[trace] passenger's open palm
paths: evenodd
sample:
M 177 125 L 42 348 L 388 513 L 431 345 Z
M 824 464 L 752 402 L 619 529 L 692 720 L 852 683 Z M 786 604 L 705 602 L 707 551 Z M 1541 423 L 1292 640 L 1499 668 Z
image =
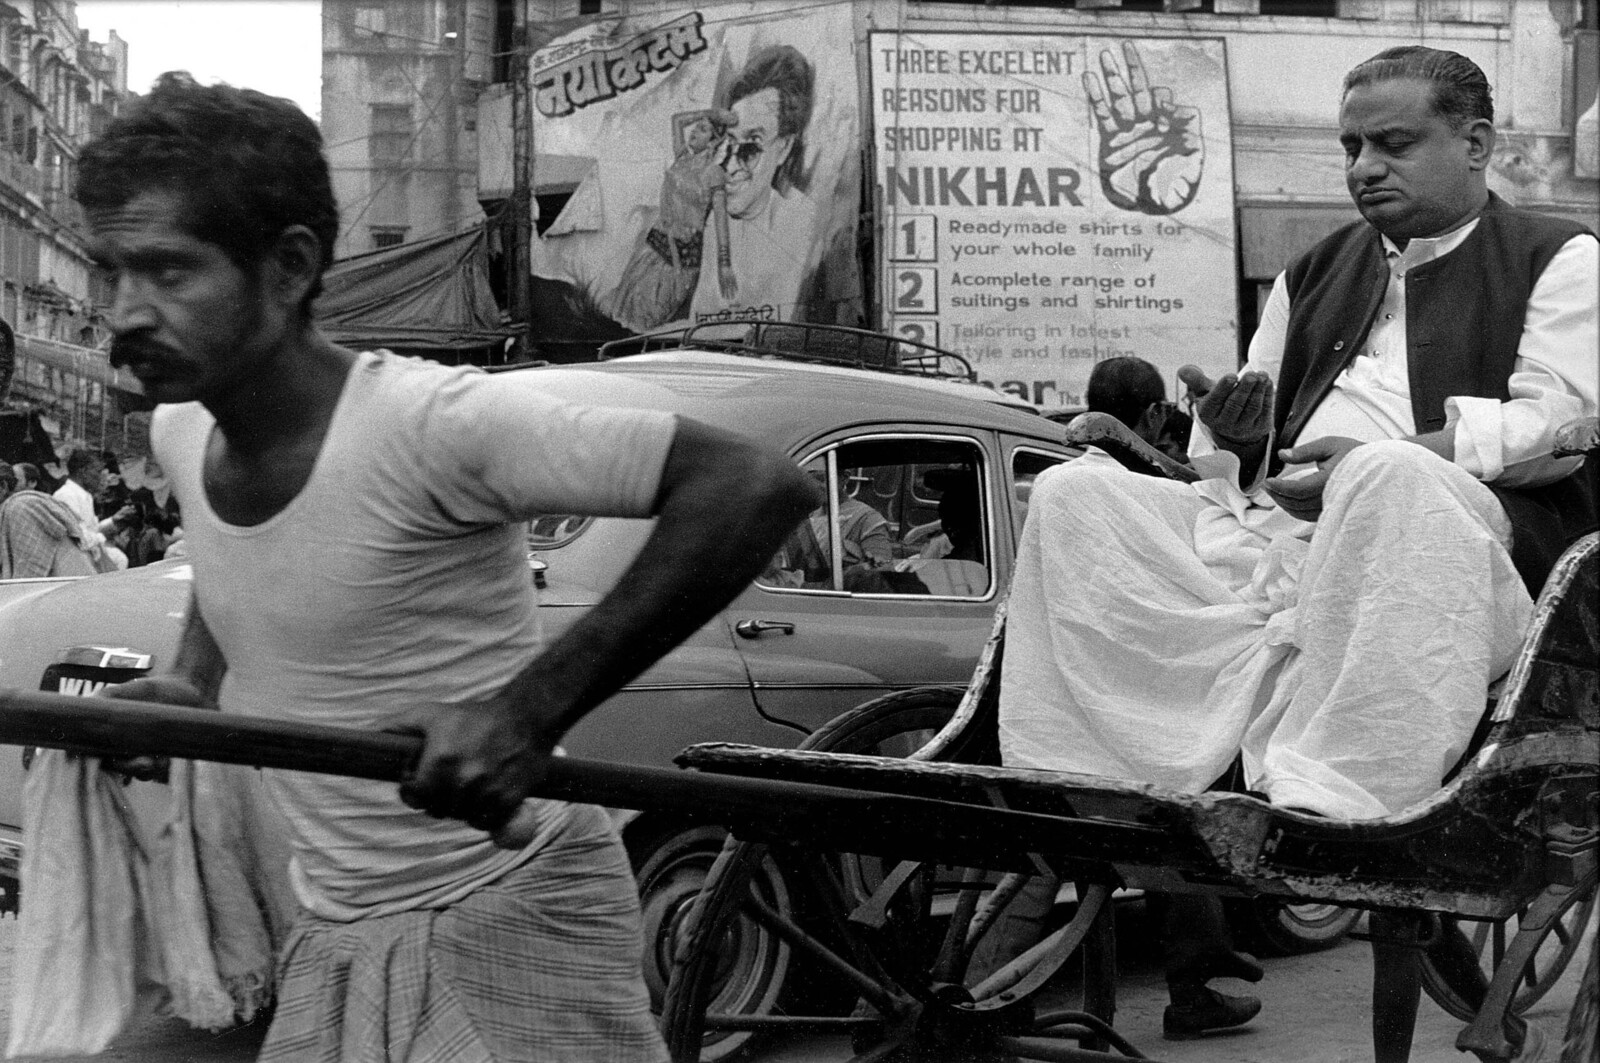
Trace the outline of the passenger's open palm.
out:
M 1104 81 L 1090 70 L 1083 73 L 1083 84 L 1097 122 L 1100 137 L 1099 162 L 1102 189 L 1112 203 L 1123 209 L 1154 215 L 1170 215 L 1186 207 L 1198 193 L 1203 169 L 1204 147 L 1199 113 L 1195 108 L 1176 105 L 1171 88 L 1150 86 L 1135 44 L 1126 42 L 1122 45 L 1128 73 L 1125 79 L 1111 50 L 1100 53 Z

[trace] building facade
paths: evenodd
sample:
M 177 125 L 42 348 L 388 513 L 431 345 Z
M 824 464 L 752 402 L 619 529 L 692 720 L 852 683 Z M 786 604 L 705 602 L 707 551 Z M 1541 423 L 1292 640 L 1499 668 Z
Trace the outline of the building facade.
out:
M 17 367 L 10 398 L 12 407 L 29 406 L 60 444 L 129 449 L 127 416 L 142 406 L 134 380 L 112 370 L 101 347 L 105 334 L 92 308 L 102 301 L 85 243 L 82 213 L 71 197 L 79 149 L 113 118 L 127 95 L 127 45 L 113 33 L 107 42 L 94 42 L 78 27 L 73 0 L 15 0 L 0 3 L 0 313 L 17 335 Z
M 844 270 L 830 271 L 831 295 L 809 319 L 896 328 L 894 279 L 881 268 L 886 222 L 882 131 L 875 128 L 869 39 L 875 34 L 1062 38 L 1216 41 L 1225 61 L 1226 125 L 1231 191 L 1235 341 L 1241 351 L 1271 280 L 1293 256 L 1355 216 L 1344 187 L 1336 124 L 1340 79 L 1351 66 L 1388 46 L 1418 43 L 1461 51 L 1483 67 L 1495 88 L 1499 144 L 1490 186 L 1513 203 L 1598 225 L 1600 198 L 1593 157 L 1597 0 L 1082 0 L 958 3 L 929 0 L 844 0 L 822 5 L 782 0 L 435 0 L 326 0 L 323 116 L 343 215 L 340 255 L 469 227 L 506 201 L 512 178 L 511 99 L 520 56 L 527 56 L 536 98 L 556 54 L 619 57 L 618 48 L 639 47 L 641 29 L 689 19 L 708 37 L 758 41 L 804 30 L 804 15 L 844 30 L 812 47 L 853 50 L 853 113 L 836 126 L 856 145 L 855 185 L 835 195 L 857 198 L 855 294 L 839 290 Z M 641 139 L 627 124 L 627 110 L 644 96 L 612 85 L 588 109 L 610 117 L 587 126 L 591 143 L 568 137 L 534 105 L 528 129 L 536 251 L 577 247 L 603 223 L 656 209 L 650 197 L 675 157 L 654 132 Z M 580 285 L 620 273 L 630 260 L 619 251 L 580 268 L 557 262 L 557 295 L 604 323 L 596 336 L 671 314 L 622 299 L 590 299 Z M 638 191 L 609 177 L 632 168 L 650 173 L 632 206 L 615 193 Z M 690 78 L 670 63 L 639 78 L 661 85 Z M 553 304 L 535 283 L 534 331 Z M 595 180 L 598 159 L 609 151 L 608 183 Z
M 336 258 L 457 231 L 482 219 L 477 197 L 476 98 L 490 79 L 490 49 L 495 6 L 492 0 L 323 0 L 322 128 L 342 218 Z

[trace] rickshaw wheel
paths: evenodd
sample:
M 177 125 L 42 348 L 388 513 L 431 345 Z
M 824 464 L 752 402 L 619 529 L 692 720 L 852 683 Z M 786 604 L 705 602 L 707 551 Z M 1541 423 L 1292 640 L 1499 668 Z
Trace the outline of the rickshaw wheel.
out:
M 1031 880 L 1031 876 L 785 848 L 774 854 L 806 898 L 813 925 L 804 929 L 750 896 L 751 875 L 768 855 L 768 846 L 734 842 L 717 859 L 680 937 L 662 1019 L 673 1060 L 689 1063 L 728 1021 L 707 998 L 720 928 L 730 919 L 752 917 L 794 945 L 797 956 L 822 965 L 835 979 L 861 995 L 852 1016 L 773 1016 L 770 1025 L 808 1025 L 850 1032 L 857 1049 L 889 1054 L 897 1044 L 914 1053 L 917 1045 L 951 1046 L 970 1039 L 973 1047 L 1065 1029 L 1065 1036 L 1121 1041 L 1090 1015 L 1050 1016 L 1045 1029 L 1036 1022 L 1031 998 L 1085 937 L 1110 898 L 1107 886 L 1082 887 L 1077 915 L 1068 925 L 998 970 L 967 971 L 975 949 Z M 816 732 L 803 747 L 829 752 L 905 756 L 914 753 L 952 717 L 962 695 L 959 688 L 925 688 L 888 695 L 858 707 Z M 960 736 L 946 735 L 935 759 L 967 760 L 983 754 Z
M 1568 894 L 1557 918 L 1552 922 L 1521 974 L 1510 1008 L 1512 1014 L 1521 1015 L 1541 999 L 1560 978 L 1576 953 L 1595 910 L 1597 895 L 1596 884 L 1592 881 Z M 1477 952 L 1486 979 L 1492 978 L 1519 926 L 1519 916 L 1513 916 L 1503 921 L 1458 920 L 1442 916 L 1443 921 L 1457 926 Z M 1452 987 L 1424 952 L 1422 967 L 1422 983 L 1429 997 L 1449 1014 L 1463 1021 L 1472 1021 L 1478 1008 Z

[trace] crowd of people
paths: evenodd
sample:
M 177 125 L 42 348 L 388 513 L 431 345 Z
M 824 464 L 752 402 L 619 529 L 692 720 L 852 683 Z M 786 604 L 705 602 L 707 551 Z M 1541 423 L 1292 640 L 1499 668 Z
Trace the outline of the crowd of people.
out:
M 178 500 L 160 484 L 160 491 L 146 483 L 129 485 L 114 454 L 79 448 L 69 452 L 60 481 L 51 481 L 48 471 L 31 462 L 0 463 L 0 579 L 75 576 L 139 567 L 183 552 Z

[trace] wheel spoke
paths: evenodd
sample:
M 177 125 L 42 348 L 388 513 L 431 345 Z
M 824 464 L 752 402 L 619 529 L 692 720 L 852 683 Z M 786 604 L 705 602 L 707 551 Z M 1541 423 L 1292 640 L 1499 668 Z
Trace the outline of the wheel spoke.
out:
M 752 895 L 746 902 L 755 917 L 793 947 L 806 953 L 844 978 L 875 1006 L 886 1014 L 892 1014 L 898 1006 L 895 998 L 877 981 L 857 968 L 800 928 L 793 922 L 765 905 L 758 897 Z
M 970 868 L 965 870 L 960 891 L 940 949 L 940 959 L 933 975 L 937 981 L 950 982 L 963 978 L 970 958 L 970 951 L 966 946 L 967 932 L 977 908 L 986 874 L 982 870 Z

